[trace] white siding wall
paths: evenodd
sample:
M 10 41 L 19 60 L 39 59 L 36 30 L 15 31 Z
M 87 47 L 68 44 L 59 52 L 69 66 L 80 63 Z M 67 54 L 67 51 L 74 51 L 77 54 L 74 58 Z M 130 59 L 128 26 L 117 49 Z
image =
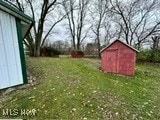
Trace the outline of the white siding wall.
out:
M 16 22 L 14 17 L 2 11 L 0 11 L 0 89 L 16 85 L 21 84 L 23 83 L 22 70 L 21 66 L 19 50 L 18 41 L 16 25 Z

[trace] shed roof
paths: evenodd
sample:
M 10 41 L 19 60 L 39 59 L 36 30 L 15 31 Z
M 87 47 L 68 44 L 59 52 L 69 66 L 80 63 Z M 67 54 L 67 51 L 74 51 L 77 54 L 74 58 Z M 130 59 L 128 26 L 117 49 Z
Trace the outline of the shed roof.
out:
M 8 13 L 9 14 L 21 20 L 22 21 L 24 22 L 21 22 L 22 27 L 23 31 L 22 29 L 22 34 L 23 38 L 24 38 L 29 30 L 30 30 L 34 23 L 34 20 L 30 17 L 17 9 L 16 8 L 1 0 L 0 1 L 0 10 L 1 10 Z
M 116 39 L 118 40 L 116 40 L 110 44 L 108 45 L 100 51 L 101 53 L 106 49 L 116 42 L 118 41 L 131 49 L 137 52 L 140 52 L 138 50 L 131 46 L 125 43 L 120 40 Z

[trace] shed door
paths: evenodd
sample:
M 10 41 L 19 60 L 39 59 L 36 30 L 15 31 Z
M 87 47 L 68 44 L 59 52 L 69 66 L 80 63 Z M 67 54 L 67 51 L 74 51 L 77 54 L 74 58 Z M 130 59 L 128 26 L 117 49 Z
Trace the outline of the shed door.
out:
M 18 41 L 17 33 L 16 24 L 15 18 L 8 14 L 2 11 L 0 11 L 0 89 L 16 85 L 21 84 L 23 83 L 22 70 L 21 66 L 20 57 Z
M 116 73 L 117 73 L 117 57 L 118 53 L 117 49 L 113 49 L 115 50 L 108 50 L 106 56 L 106 66 L 107 72 Z
M 120 58 L 119 63 L 119 73 L 122 74 L 129 75 L 133 75 L 134 73 L 134 67 L 135 61 L 134 63 L 135 59 L 134 61 L 135 57 L 134 59 L 134 54 L 126 51 L 124 52 L 122 52 L 119 56 L 119 60 Z

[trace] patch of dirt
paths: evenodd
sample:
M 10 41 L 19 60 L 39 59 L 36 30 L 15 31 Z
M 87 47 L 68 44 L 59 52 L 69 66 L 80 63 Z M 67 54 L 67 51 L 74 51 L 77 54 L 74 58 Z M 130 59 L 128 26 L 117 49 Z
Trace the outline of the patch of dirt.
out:
M 27 73 L 28 84 L 25 84 L 12 87 L 1 90 L 0 91 L 0 102 L 6 99 L 7 96 L 13 92 L 17 91 L 18 90 L 27 89 L 27 88 L 35 86 L 37 84 L 36 79 L 28 70 Z

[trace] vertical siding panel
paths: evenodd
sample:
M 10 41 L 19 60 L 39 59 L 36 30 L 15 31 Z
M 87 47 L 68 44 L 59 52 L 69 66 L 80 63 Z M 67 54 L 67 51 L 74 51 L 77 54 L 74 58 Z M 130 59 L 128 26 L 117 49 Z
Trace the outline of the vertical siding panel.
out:
M 0 56 L 1 54 L 0 61 L 0 88 L 4 88 L 9 86 L 10 83 L 7 81 L 9 81 L 9 77 L 7 71 L 7 66 L 5 52 L 4 43 L 4 39 L 2 25 L 3 24 L 2 21 L 4 20 L 0 19 Z M 0 10 L 0 18 L 3 18 L 2 13 Z
M 1 12 L 1 29 L 2 39 L 3 47 L 2 48 L 4 52 L 1 52 L 3 57 L 2 57 L 1 61 L 2 59 L 2 69 L 1 67 L 2 71 L 2 84 L 3 82 L 2 88 L 8 87 L 10 84 L 9 73 L 7 63 L 8 65 L 7 60 L 6 54 L 7 54 L 5 43 L 7 41 L 5 40 L 6 38 L 4 37 L 8 36 L 4 34 L 4 30 L 5 26 L 4 25 L 4 21 L 6 20 L 3 12 Z
M 18 43 L 18 39 L 16 26 L 16 22 L 14 17 L 11 17 L 11 29 L 13 41 L 11 42 L 13 42 L 14 52 L 15 62 L 16 76 L 18 84 L 22 84 L 23 83 L 22 70 L 21 66 L 20 55 Z
M 12 42 L 12 38 L 10 24 L 9 15 L 3 12 L 3 19 L 4 19 L 2 27 L 3 29 L 3 35 L 5 35 L 4 38 L 4 43 L 6 54 L 7 61 L 7 65 L 9 76 L 10 87 L 11 85 L 12 87 L 12 84 L 15 80 L 16 79 L 15 76 L 16 75 L 14 70 L 12 69 L 14 69 L 14 65 L 11 63 L 16 61 L 14 61 L 13 50 L 14 50 L 11 40 Z
M 20 58 L 18 43 L 17 31 L 16 27 L 16 23 L 15 18 L 8 14 L 4 12 L 0 11 L 1 12 L 0 16 L 1 24 L 0 29 L 2 30 L 0 31 L 1 37 L 0 46 L 2 46 L 0 49 L 0 54 L 4 56 L 0 58 L 0 66 L 1 66 L 0 70 L 1 74 L 0 75 L 2 76 L 0 79 L 1 84 L 0 89 L 3 88 L 12 86 L 20 84 L 24 83 L 23 82 L 22 72 Z

